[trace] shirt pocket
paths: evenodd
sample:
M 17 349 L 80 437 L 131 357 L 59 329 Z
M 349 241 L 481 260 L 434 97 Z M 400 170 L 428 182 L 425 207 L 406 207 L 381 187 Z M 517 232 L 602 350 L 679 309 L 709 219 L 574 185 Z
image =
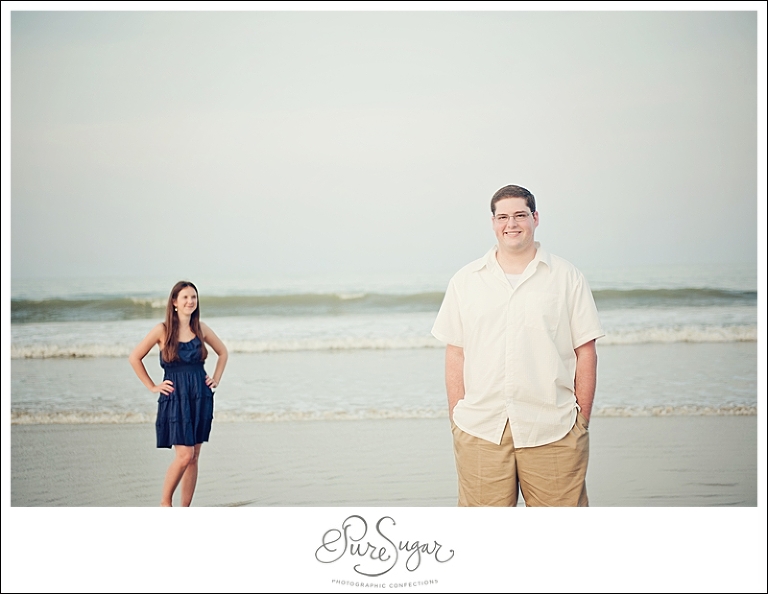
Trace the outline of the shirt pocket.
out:
M 526 295 L 524 303 L 524 324 L 526 328 L 539 331 L 544 332 L 552 338 L 556 335 L 560 319 L 561 304 L 557 294 L 534 292 Z

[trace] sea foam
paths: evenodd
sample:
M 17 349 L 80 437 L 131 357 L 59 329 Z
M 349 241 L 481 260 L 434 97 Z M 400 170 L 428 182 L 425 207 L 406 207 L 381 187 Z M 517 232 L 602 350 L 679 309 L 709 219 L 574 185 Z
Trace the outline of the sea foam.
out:
M 380 419 L 435 419 L 448 417 L 445 408 L 435 409 L 392 410 L 382 409 L 370 409 L 355 411 L 292 411 L 258 412 L 216 411 L 215 416 L 215 423 L 246 422 L 259 422 L 346 421 Z M 11 410 L 11 425 L 54 424 L 121 424 L 154 423 L 156 414 L 136 412 L 52 411 L 48 412 Z M 686 406 L 612 407 L 594 408 L 592 418 L 611 417 L 709 416 L 756 416 L 757 406 Z

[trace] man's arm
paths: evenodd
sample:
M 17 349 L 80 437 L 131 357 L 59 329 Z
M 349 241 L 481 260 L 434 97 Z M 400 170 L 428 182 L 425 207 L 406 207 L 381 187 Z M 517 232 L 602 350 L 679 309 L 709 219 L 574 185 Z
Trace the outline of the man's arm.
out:
M 446 386 L 448 401 L 449 413 L 449 417 L 452 422 L 453 419 L 453 411 L 457 403 L 465 397 L 464 374 L 464 353 L 463 348 L 454 345 L 448 344 L 446 348 Z
M 597 376 L 597 357 L 595 340 L 591 340 L 575 349 L 576 358 L 575 391 L 575 397 L 583 415 L 589 422 L 595 393 Z

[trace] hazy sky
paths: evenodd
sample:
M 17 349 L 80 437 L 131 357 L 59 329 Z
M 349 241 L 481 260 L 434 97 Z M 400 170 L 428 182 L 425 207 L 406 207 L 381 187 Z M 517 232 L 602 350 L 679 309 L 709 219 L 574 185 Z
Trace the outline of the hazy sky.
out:
M 12 276 L 157 275 L 177 266 L 190 276 L 328 273 L 339 274 L 453 271 L 494 245 L 488 200 L 499 187 L 515 182 L 535 193 L 542 219 L 536 236 L 548 249 L 583 267 L 757 261 L 757 17 L 755 12 L 431 12 L 13 12 L 11 22 Z

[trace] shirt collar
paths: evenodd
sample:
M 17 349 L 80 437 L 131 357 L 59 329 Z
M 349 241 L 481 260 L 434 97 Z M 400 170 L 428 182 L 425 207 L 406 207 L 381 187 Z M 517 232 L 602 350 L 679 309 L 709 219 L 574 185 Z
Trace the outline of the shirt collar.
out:
M 485 255 L 485 256 L 478 260 L 473 268 L 475 272 L 485 268 L 492 270 L 496 269 L 501 270 L 500 266 L 496 258 L 496 254 L 498 250 L 498 245 L 494 245 Z M 533 242 L 537 250 L 533 260 L 536 263 L 534 267 L 538 267 L 538 262 L 542 262 L 549 268 L 551 268 L 551 255 L 541 247 L 539 242 Z

